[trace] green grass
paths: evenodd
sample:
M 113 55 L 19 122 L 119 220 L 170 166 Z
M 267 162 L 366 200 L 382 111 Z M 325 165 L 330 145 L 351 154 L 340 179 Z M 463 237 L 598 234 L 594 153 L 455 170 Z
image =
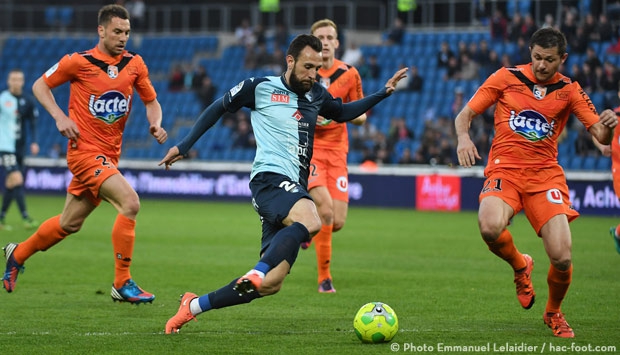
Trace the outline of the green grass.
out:
M 554 338 L 541 320 L 547 296 L 546 277 L 549 264 L 541 242 L 522 215 L 516 217 L 511 228 L 519 250 L 531 254 L 536 262 L 533 277 L 538 301 L 530 311 L 522 310 L 516 299 L 510 267 L 490 253 L 478 234 L 476 213 L 436 213 L 397 209 L 351 208 L 345 230 L 335 234 L 332 270 L 337 294 L 317 294 L 315 249 L 303 250 L 279 294 L 244 305 L 207 312 L 183 328 L 180 335 L 163 335 L 164 323 L 177 311 L 179 295 L 187 291 L 205 295 L 244 273 L 257 262 L 260 239 L 260 223 L 249 203 L 221 203 L 194 201 L 143 200 L 138 222 L 132 276 L 142 287 L 158 296 L 153 304 L 137 306 L 112 302 L 109 293 L 114 271 L 110 234 L 115 211 L 105 203 L 90 216 L 82 230 L 50 250 L 30 258 L 13 294 L 0 290 L 0 354 L 84 354 L 88 353 L 133 354 L 255 354 L 390 354 L 390 344 L 370 345 L 359 342 L 352 331 L 352 319 L 359 307 L 370 301 L 382 301 L 392 306 L 398 315 L 400 330 L 394 339 L 401 347 L 411 344 L 437 348 L 440 343 L 451 346 L 525 344 L 533 346 L 565 345 L 592 346 L 614 346 L 620 351 L 620 260 L 607 229 L 620 219 L 584 216 L 572 223 L 574 271 L 573 282 L 562 308 L 577 335 L 572 341 Z M 41 220 L 60 212 L 63 197 L 27 196 L 31 214 Z M 13 205 L 6 222 L 14 225 L 13 232 L 0 231 L 0 243 L 25 240 L 31 232 L 23 229 Z M 497 353 L 529 353 L 518 350 Z

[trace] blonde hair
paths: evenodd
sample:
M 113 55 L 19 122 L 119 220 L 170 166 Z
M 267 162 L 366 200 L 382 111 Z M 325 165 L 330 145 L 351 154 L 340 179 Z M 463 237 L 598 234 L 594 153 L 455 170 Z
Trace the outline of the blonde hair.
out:
M 319 28 L 331 26 L 335 29 L 337 36 L 338 30 L 337 26 L 332 20 L 328 19 L 322 19 L 322 20 L 315 21 L 311 27 L 311 32 L 312 34 Z

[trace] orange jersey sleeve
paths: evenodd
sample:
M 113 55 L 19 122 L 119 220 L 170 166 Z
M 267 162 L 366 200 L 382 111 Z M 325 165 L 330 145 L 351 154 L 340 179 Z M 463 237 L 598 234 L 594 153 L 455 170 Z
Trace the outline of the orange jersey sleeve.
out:
M 614 130 L 614 134 L 613 139 L 611 143 L 611 150 L 612 172 L 613 177 L 614 175 L 614 180 L 620 179 L 620 125 L 617 125 Z M 620 114 L 620 106 L 613 111 L 617 113 L 615 114 Z M 620 194 L 620 191 L 616 192 Z
M 353 67 L 335 58 L 334 65 L 328 70 L 321 68 L 318 73 L 318 80 L 328 91 L 334 97 L 340 98 L 346 103 L 364 98 L 361 78 L 357 70 Z M 338 123 L 332 121 L 325 125 L 317 125 L 315 132 L 315 136 L 314 145 L 315 149 L 325 149 L 340 150 L 348 152 L 348 135 L 346 123 Z
M 131 109 L 134 87 L 144 102 L 150 102 L 156 98 L 156 93 L 148 75 L 148 70 L 142 58 L 138 55 L 127 51 L 116 57 L 111 57 L 101 52 L 96 47 L 90 50 L 66 55 L 43 75 L 43 79 L 51 89 L 70 81 L 70 94 L 68 108 L 68 115 L 77 125 L 80 132 L 80 136 L 77 142 L 77 150 L 95 150 L 116 158 L 120 157 L 123 131 Z
M 496 167 L 518 168 L 539 167 L 549 164 L 557 164 L 557 141 L 571 113 L 575 114 L 588 130 L 599 119 L 595 108 L 588 96 L 577 82 L 572 82 L 567 76 L 557 73 L 549 83 L 541 84 L 536 81 L 530 64 L 507 68 L 501 68 L 487 79 L 468 102 L 468 106 L 477 113 L 481 113 L 496 103 L 494 118 L 495 132 L 487 166 L 487 171 Z

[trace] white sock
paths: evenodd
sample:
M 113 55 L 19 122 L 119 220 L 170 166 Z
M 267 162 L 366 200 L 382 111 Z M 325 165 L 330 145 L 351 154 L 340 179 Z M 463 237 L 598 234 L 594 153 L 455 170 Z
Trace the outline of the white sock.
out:
M 194 316 L 204 312 L 201 308 L 199 304 L 199 298 L 195 298 L 190 301 L 190 307 L 189 305 L 190 311 Z

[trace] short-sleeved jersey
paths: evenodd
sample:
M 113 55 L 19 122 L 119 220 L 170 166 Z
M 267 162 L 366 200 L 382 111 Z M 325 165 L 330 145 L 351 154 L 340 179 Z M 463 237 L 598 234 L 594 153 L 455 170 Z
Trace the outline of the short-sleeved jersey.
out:
M 16 149 L 17 131 L 19 122 L 18 99 L 7 90 L 4 90 L 0 95 L 0 152 L 15 153 Z
M 257 144 L 257 149 L 251 172 L 251 179 L 259 172 L 270 172 L 284 175 L 299 183 L 307 189 L 309 166 L 312 156 L 316 121 L 319 114 L 325 117 L 339 117 L 342 110 L 342 100 L 333 98 L 326 89 L 316 82 L 310 91 L 301 96 L 292 91 L 284 81 L 284 77 L 270 76 L 261 78 L 251 78 L 243 81 L 226 93 L 223 100 L 224 108 L 230 112 L 235 112 L 242 107 L 251 108 L 251 121 Z
M 467 104 L 478 115 L 497 102 L 494 117 L 495 133 L 485 173 L 495 168 L 514 168 L 541 167 L 557 163 L 557 147 L 558 139 L 567 122 L 570 114 L 574 113 L 587 129 L 599 120 L 596 110 L 588 96 L 577 82 L 573 82 L 567 77 L 558 72 L 549 83 L 542 84 L 537 82 L 530 64 L 501 68 L 489 77 L 476 92 Z
M 107 56 L 96 47 L 86 51 L 66 55 L 43 75 L 43 79 L 52 89 L 66 82 L 70 82 L 70 93 L 68 111 L 68 115 L 77 125 L 80 132 L 77 150 L 96 150 L 116 158 L 120 157 L 123 131 L 131 109 L 134 86 L 143 102 L 150 102 L 156 98 L 156 93 L 148 75 L 148 70 L 142 58 L 137 54 L 126 51 L 115 57 Z
M 356 68 L 337 59 L 334 59 L 333 66 L 329 69 L 320 68 L 317 77 L 317 81 L 330 92 L 333 97 L 337 97 L 342 99 L 344 103 L 358 100 L 364 97 L 361 78 Z M 315 144 L 316 149 L 327 149 L 348 152 L 348 138 L 347 125 L 340 123 L 331 121 L 323 125 L 317 125 L 316 129 Z

